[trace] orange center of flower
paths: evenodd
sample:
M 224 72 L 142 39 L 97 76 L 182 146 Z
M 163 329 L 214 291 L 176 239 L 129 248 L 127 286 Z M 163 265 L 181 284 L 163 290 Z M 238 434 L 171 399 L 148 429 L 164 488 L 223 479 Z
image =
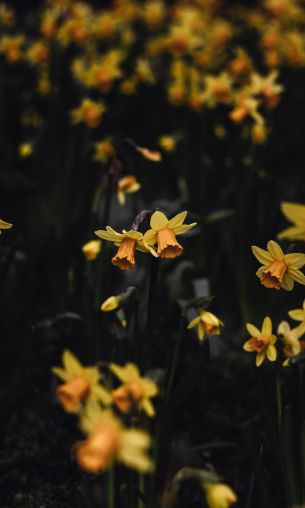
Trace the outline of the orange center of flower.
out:
M 131 410 L 135 403 L 139 403 L 145 395 L 144 389 L 139 382 L 135 380 L 128 383 L 118 388 L 112 392 L 112 398 L 113 404 L 115 404 L 118 409 L 123 413 L 127 413 Z
M 119 432 L 114 429 L 100 429 L 94 433 L 85 441 L 79 444 L 76 449 L 76 459 L 82 469 L 90 473 L 93 473 L 104 470 L 110 464 L 118 449 L 119 448 L 120 440 Z
M 157 234 L 158 245 L 158 249 L 157 253 L 159 257 L 164 258 L 174 258 L 179 256 L 183 252 L 183 248 L 177 241 L 176 237 L 174 233 L 171 229 L 165 228 L 158 231 Z
M 135 255 L 134 257 L 136 246 L 136 241 L 131 238 L 125 238 L 121 243 L 117 253 L 112 259 L 112 263 L 116 266 L 123 270 L 133 269 L 135 265 Z
M 229 98 L 229 91 L 227 86 L 221 83 L 216 83 L 213 87 L 213 92 L 218 101 L 227 102 Z
M 266 350 L 269 344 L 269 340 L 267 337 L 261 336 L 259 337 L 254 337 L 249 340 L 249 342 L 253 348 L 257 353 L 259 353 Z
M 135 177 L 131 176 L 127 176 L 118 181 L 119 190 L 123 192 L 128 190 L 135 182 Z
M 83 377 L 79 376 L 74 378 L 70 381 L 58 387 L 56 391 L 57 398 L 60 403 L 67 412 L 72 413 L 77 412 L 79 408 L 81 403 L 88 395 L 90 391 L 90 386 L 88 381 Z
M 229 114 L 231 120 L 236 123 L 241 123 L 249 113 L 249 111 L 247 107 L 241 105 L 237 107 L 232 111 L 231 110 L 230 116 Z
M 96 108 L 89 106 L 84 112 L 84 117 L 89 127 L 93 128 L 97 126 L 99 124 L 100 120 L 100 115 Z
M 209 323 L 204 322 L 204 326 L 206 333 L 210 335 L 217 334 L 219 333 L 219 329 L 217 325 Z
M 260 279 L 262 284 L 266 287 L 269 288 L 280 289 L 281 285 L 284 275 L 288 268 L 284 260 L 275 260 L 268 268 L 268 269 L 263 272 Z

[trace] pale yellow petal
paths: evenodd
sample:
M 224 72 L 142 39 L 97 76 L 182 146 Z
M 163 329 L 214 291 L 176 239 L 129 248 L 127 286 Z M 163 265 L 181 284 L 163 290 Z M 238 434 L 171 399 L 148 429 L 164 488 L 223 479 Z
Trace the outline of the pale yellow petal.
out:
M 264 265 L 269 265 L 272 263 L 273 259 L 269 252 L 257 246 L 252 245 L 251 248 L 254 255 L 258 260 L 258 261 Z
M 255 350 L 253 345 L 252 345 L 250 340 L 246 342 L 243 345 L 243 349 L 248 352 L 253 352 Z
M 134 193 L 141 189 L 141 184 L 137 182 L 136 182 L 130 186 L 126 191 L 128 193 Z
M 198 324 L 198 337 L 201 342 L 204 339 L 205 331 L 204 325 L 202 321 L 201 320 Z
M 52 370 L 53 373 L 58 377 L 64 381 L 68 381 L 71 377 L 71 375 L 65 370 L 61 368 L 57 367 L 53 367 Z
M 261 331 L 255 326 L 249 323 L 247 323 L 246 326 L 247 330 L 249 333 L 251 337 L 260 337 L 261 335 Z
M 0 220 L 0 229 L 10 229 L 13 225 L 10 223 L 8 223 L 4 221 L 1 218 Z
M 269 345 L 266 351 L 266 355 L 269 361 L 275 361 L 277 357 L 277 351 L 274 345 Z
M 292 253 L 290 254 L 286 254 L 285 257 L 285 261 L 289 268 L 293 268 L 298 269 L 302 268 L 305 264 L 305 254 L 299 253 Z
M 157 241 L 157 236 L 156 231 L 155 231 L 152 229 L 148 230 L 147 230 L 144 235 L 143 240 L 146 244 L 150 245 L 154 245 Z
M 278 325 L 277 332 L 278 334 L 286 336 L 287 335 L 289 335 L 290 331 L 290 326 L 288 322 L 287 321 L 283 321 Z
M 288 315 L 293 319 L 297 321 L 304 321 L 305 319 L 305 313 L 303 309 L 296 309 L 288 312 Z
M 290 276 L 288 272 L 287 271 L 284 275 L 283 279 L 281 283 L 281 287 L 287 291 L 289 291 L 293 290 L 294 285 L 294 281 L 293 280 Z
M 110 371 L 117 377 L 120 381 L 125 382 L 126 380 L 125 368 L 119 365 L 114 363 L 110 363 L 109 366 Z
M 197 223 L 192 223 L 190 224 L 184 224 L 180 226 L 173 228 L 173 232 L 177 235 L 183 234 L 187 232 L 191 229 L 197 226 Z
M 284 256 L 284 254 L 279 244 L 274 241 L 275 240 L 270 240 L 267 245 L 267 249 L 268 251 L 271 255 L 273 259 L 277 260 L 281 260 Z
M 141 381 L 141 385 L 142 385 L 145 392 L 146 396 L 150 397 L 154 397 L 158 394 L 159 390 L 158 387 L 155 382 L 154 382 L 150 379 L 146 378 L 142 378 Z
M 71 351 L 67 350 L 65 350 L 62 358 L 63 364 L 65 368 L 70 374 L 75 375 L 77 375 L 84 372 L 82 371 L 84 370 L 82 365 Z
M 143 400 L 141 404 L 141 407 L 146 414 L 150 417 L 154 417 L 155 415 L 155 410 L 153 404 L 150 400 L 146 398 L 146 399 Z
M 164 213 L 163 213 L 159 211 L 155 211 L 151 217 L 150 224 L 151 228 L 157 231 L 166 227 L 167 226 L 169 221 L 168 220 Z
M 111 404 L 112 399 L 110 394 L 108 390 L 100 385 L 93 386 L 92 393 L 96 399 L 100 401 L 103 405 L 108 406 Z
M 305 285 L 305 275 L 299 270 L 293 268 L 289 268 L 288 274 L 292 279 L 300 284 Z
M 266 337 L 269 337 L 272 333 L 272 322 L 269 316 L 267 316 L 266 318 L 265 316 L 262 327 L 262 331 L 261 334 Z
M 123 206 L 125 205 L 126 201 L 125 193 L 121 191 L 118 191 L 117 196 L 118 200 L 120 205 Z
M 294 226 L 287 228 L 279 233 L 277 236 L 278 239 L 285 239 L 285 238 L 293 240 L 304 240 L 305 238 L 305 225 L 301 226 Z
M 176 215 L 176 216 L 169 220 L 167 227 L 171 229 L 175 228 L 182 225 L 187 215 L 187 211 L 185 211 Z
M 256 366 L 258 367 L 262 365 L 260 364 L 262 364 L 264 360 L 266 355 L 265 356 L 265 352 L 260 352 L 262 353 L 257 353 L 256 360 Z
M 282 202 L 281 204 L 281 208 L 282 212 L 287 219 L 294 223 L 299 224 L 305 224 L 305 205 L 297 203 L 287 202 Z
M 191 329 L 197 325 L 198 325 L 199 322 L 201 318 L 202 317 L 198 316 L 196 317 L 192 320 L 189 323 L 187 327 L 187 329 Z

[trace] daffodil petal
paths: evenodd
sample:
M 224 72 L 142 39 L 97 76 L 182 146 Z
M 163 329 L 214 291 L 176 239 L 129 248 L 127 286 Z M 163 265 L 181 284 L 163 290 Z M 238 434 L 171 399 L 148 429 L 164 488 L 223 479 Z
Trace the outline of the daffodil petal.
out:
M 188 323 L 187 329 L 191 329 L 197 325 L 200 321 L 201 317 L 199 316 L 196 317 Z
M 268 251 L 271 255 L 273 259 L 277 260 L 281 260 L 284 256 L 284 254 L 279 244 L 274 241 L 275 240 L 270 240 L 267 245 L 267 249 Z
M 267 337 L 271 335 L 272 333 L 272 322 L 269 316 L 266 316 L 264 319 L 262 327 L 262 332 L 260 333 L 264 336 L 268 336 Z
M 144 399 L 141 404 L 141 407 L 144 411 L 149 417 L 154 417 L 155 415 L 155 410 L 152 402 L 148 399 Z
M 288 312 L 288 315 L 293 319 L 297 321 L 301 321 L 305 320 L 305 314 L 304 310 L 300 309 L 296 309 Z
M 284 216 L 293 223 L 300 224 L 300 223 L 305 225 L 305 205 L 297 203 L 287 202 L 282 202 L 281 205 L 281 209 Z
M 73 375 L 77 375 L 84 372 L 83 371 L 84 369 L 82 365 L 71 351 L 67 350 L 65 350 L 62 358 L 63 364 L 65 368 L 69 373 Z
M 289 268 L 289 276 L 294 280 L 300 284 L 305 285 L 305 275 L 299 270 L 293 268 Z
M 269 345 L 266 351 L 266 355 L 269 361 L 275 361 L 277 357 L 277 351 L 274 345 Z
M 257 246 L 252 245 L 251 248 L 254 255 L 258 260 L 260 262 L 264 265 L 269 265 L 272 263 L 273 259 L 269 252 Z
M 243 349 L 248 352 L 253 352 L 255 350 L 253 345 L 252 344 L 250 340 L 246 342 L 243 345 Z
M 150 222 L 150 225 L 153 230 L 157 231 L 166 227 L 167 226 L 169 221 L 168 220 L 164 213 L 160 212 L 161 211 L 157 211 L 152 214 Z
M 287 228 L 279 233 L 277 236 L 278 239 L 286 239 L 284 238 L 295 240 L 301 240 L 305 239 L 305 225 L 301 226 L 294 226 Z
M 53 374 L 54 374 L 58 377 L 64 381 L 68 381 L 71 377 L 71 375 L 64 369 L 57 367 L 53 367 L 52 370 Z
M 176 216 L 169 220 L 167 227 L 171 229 L 175 228 L 182 225 L 187 215 L 187 211 L 184 211 L 180 213 L 176 215 Z
M 251 337 L 260 337 L 261 335 L 261 331 L 255 326 L 250 323 L 247 323 L 246 326 L 247 330 L 249 333 Z
M 180 226 L 173 228 L 173 232 L 177 235 L 183 234 L 187 232 L 191 229 L 197 226 L 197 223 L 193 223 L 191 224 L 184 224 Z
M 283 279 L 281 283 L 281 287 L 287 291 L 291 291 L 293 289 L 294 285 L 294 281 L 290 276 L 288 272 L 287 271 L 284 275 Z
M 261 365 L 263 362 L 265 358 L 265 352 L 260 352 L 262 353 L 257 353 L 256 360 L 256 365 L 257 367 L 261 366 Z
M 290 254 L 286 254 L 285 257 L 285 261 L 287 264 L 289 268 L 299 269 L 303 267 L 305 264 L 305 254 L 299 253 L 292 253 Z

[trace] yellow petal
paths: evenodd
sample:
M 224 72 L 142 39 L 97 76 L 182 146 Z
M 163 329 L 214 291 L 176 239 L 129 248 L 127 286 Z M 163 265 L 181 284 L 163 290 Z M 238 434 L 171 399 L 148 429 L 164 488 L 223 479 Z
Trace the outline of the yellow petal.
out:
M 123 236 L 115 232 L 102 230 L 98 230 L 94 232 L 97 236 L 105 240 L 113 242 L 119 242 L 121 238 Z
M 264 265 L 268 265 L 272 263 L 273 259 L 269 252 L 257 246 L 251 246 L 252 251 L 255 257 Z
M 305 239 L 305 225 L 301 226 L 293 226 L 286 229 L 280 232 L 277 236 L 278 239 L 283 239 L 285 238 L 293 240 L 301 240 Z
M 0 229 L 10 229 L 13 225 L 4 221 L 0 219 Z
M 270 362 L 271 361 L 275 361 L 277 357 L 277 351 L 274 345 L 269 345 L 266 351 L 266 355 Z
M 284 275 L 283 279 L 281 283 L 281 287 L 287 291 L 291 291 L 292 290 L 294 286 L 294 282 L 292 278 L 290 276 L 288 272 L 287 271 Z
M 187 327 L 187 329 L 191 329 L 196 326 L 199 322 L 201 318 L 202 317 L 198 316 L 196 317 L 192 320 L 189 323 Z
M 272 333 L 272 322 L 269 316 L 267 316 L 266 318 L 265 316 L 262 327 L 262 331 L 261 333 L 262 335 L 267 337 L 271 335 Z
M 305 285 L 305 275 L 299 270 L 293 268 L 289 268 L 289 275 L 292 279 L 300 284 Z
M 267 245 L 267 249 L 268 251 L 271 255 L 273 259 L 277 260 L 281 260 L 284 256 L 284 254 L 279 244 L 272 240 L 270 240 Z
M 283 321 L 278 325 L 277 332 L 277 333 L 284 336 L 289 335 L 290 331 L 290 326 L 288 322 L 287 321 Z
M 160 212 L 161 211 L 155 211 L 151 217 L 150 224 L 150 225 L 153 230 L 157 231 L 166 227 L 167 226 L 169 221 L 168 220 L 164 213 Z
M 243 349 L 248 352 L 253 352 L 254 350 L 253 344 L 252 346 L 250 339 L 249 341 L 245 342 L 243 346 Z
M 290 254 L 286 254 L 285 257 L 285 261 L 289 268 L 293 268 L 298 269 L 302 268 L 305 264 L 305 254 L 299 253 L 292 253 Z
M 155 411 L 154 407 L 152 403 L 149 399 L 144 399 L 141 404 L 141 407 L 146 414 L 150 417 L 154 417 L 155 415 Z
M 65 381 L 67 381 L 70 379 L 71 375 L 65 370 L 61 368 L 58 367 L 54 367 L 51 369 L 54 374 L 61 379 Z
M 288 315 L 293 319 L 297 321 L 301 321 L 305 320 L 305 313 L 303 309 L 296 309 L 288 312 Z
M 249 323 L 247 323 L 246 326 L 247 330 L 249 333 L 251 337 L 260 337 L 261 335 L 261 331 L 255 326 Z
M 204 325 L 201 320 L 198 324 L 198 337 L 201 342 L 204 339 L 205 331 Z
M 297 203 L 286 202 L 282 202 L 284 203 L 281 203 L 281 208 L 282 212 L 286 218 L 292 222 L 299 224 L 301 223 L 305 224 L 305 205 Z
M 158 393 L 158 386 L 151 380 L 147 378 L 143 378 L 141 381 L 141 383 L 145 392 L 145 394 L 149 397 L 155 397 Z
M 185 211 L 176 215 L 176 216 L 169 220 L 168 225 L 169 228 L 172 229 L 176 227 L 180 226 L 183 224 L 187 214 L 187 211 Z
M 183 234 L 187 232 L 191 229 L 197 226 L 197 223 L 192 223 L 190 224 L 184 224 L 180 226 L 173 228 L 173 232 L 177 235 Z
M 70 374 L 75 375 L 82 373 L 83 373 L 83 367 L 81 364 L 72 352 L 68 350 L 65 350 L 63 354 L 63 359 L 62 357 L 63 364 L 66 369 Z
M 259 367 L 263 362 L 265 358 L 265 352 L 260 352 L 262 353 L 257 353 L 256 360 L 256 366 Z
M 118 200 L 120 205 L 123 206 L 125 205 L 126 201 L 125 193 L 121 191 L 118 191 L 117 196 Z

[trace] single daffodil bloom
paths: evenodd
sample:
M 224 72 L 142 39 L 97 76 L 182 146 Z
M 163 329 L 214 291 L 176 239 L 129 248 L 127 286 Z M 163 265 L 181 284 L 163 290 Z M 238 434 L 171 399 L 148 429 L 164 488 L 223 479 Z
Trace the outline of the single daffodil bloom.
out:
M 101 310 L 104 312 L 110 312 L 117 309 L 121 306 L 122 300 L 122 296 L 120 295 L 118 296 L 111 296 L 104 301 L 101 306 Z
M 295 281 L 305 286 L 305 275 L 299 270 L 305 265 L 305 254 L 299 253 L 294 253 L 284 254 L 280 246 L 275 241 L 270 240 L 267 245 L 267 251 L 257 246 L 252 246 L 252 251 L 255 257 L 263 264 L 256 273 L 263 285 L 268 288 L 278 289 L 282 288 L 290 292 L 293 289 Z
M 299 340 L 298 341 L 299 336 L 297 328 L 291 329 L 289 323 L 286 321 L 282 321 L 279 325 L 277 331 L 278 335 L 281 335 L 283 346 L 283 352 L 286 358 L 291 358 L 297 355 L 301 352 L 301 344 Z
M 272 334 L 272 323 L 271 319 L 267 315 L 264 319 L 261 330 L 252 324 L 248 323 L 246 325 L 247 330 L 251 336 L 249 340 L 244 343 L 243 349 L 248 352 L 256 352 L 256 366 L 259 367 L 267 357 L 269 361 L 274 362 L 277 357 L 277 351 L 275 345 L 277 339 L 276 335 Z
M 204 485 L 206 496 L 206 500 L 209 508 L 228 508 L 237 502 L 237 497 L 233 491 L 227 484 L 207 482 Z
M 143 410 L 148 416 L 153 417 L 155 414 L 155 409 L 150 399 L 158 394 L 158 387 L 152 380 L 141 376 L 140 372 L 137 366 L 131 363 L 127 363 L 124 367 L 114 363 L 110 364 L 110 365 L 110 369 L 113 373 L 123 384 L 112 392 L 112 401 L 122 413 L 127 413 L 131 411 L 133 407 L 137 407 L 139 410 Z
M 102 244 L 101 240 L 91 240 L 82 246 L 82 251 L 87 261 L 92 261 L 96 259 L 101 250 Z
M 74 355 L 70 351 L 65 350 L 62 358 L 63 368 L 57 367 L 52 367 L 52 372 L 65 382 L 57 388 L 56 395 L 59 402 L 67 413 L 77 413 L 83 404 L 91 400 L 99 401 L 105 405 L 111 404 L 111 398 L 109 392 L 99 384 L 99 371 L 97 367 L 84 367 Z
M 121 206 L 124 206 L 126 201 L 126 194 L 130 193 L 134 193 L 140 190 L 141 186 L 140 184 L 135 177 L 131 175 L 128 175 L 118 180 L 117 187 L 117 194 L 118 200 Z
M 221 328 L 225 325 L 220 319 L 210 312 L 200 309 L 199 311 L 199 315 L 196 317 L 189 323 L 187 328 L 190 329 L 195 328 L 193 327 L 198 326 L 198 337 L 201 342 L 205 338 L 205 334 L 212 335 L 219 335 Z
M 302 322 L 299 325 L 296 330 L 299 337 L 303 336 L 305 332 L 305 301 L 304 299 L 302 308 L 289 311 L 288 313 L 290 317 L 294 320 Z
M 157 211 L 152 214 L 150 222 L 151 229 L 144 234 L 144 245 L 154 246 L 157 242 L 157 253 L 160 258 L 175 258 L 182 254 L 183 248 L 177 241 L 176 236 L 185 233 L 197 225 L 197 223 L 187 224 L 183 224 L 187 214 L 186 211 L 180 213 L 171 219 L 169 221 L 163 212 Z

